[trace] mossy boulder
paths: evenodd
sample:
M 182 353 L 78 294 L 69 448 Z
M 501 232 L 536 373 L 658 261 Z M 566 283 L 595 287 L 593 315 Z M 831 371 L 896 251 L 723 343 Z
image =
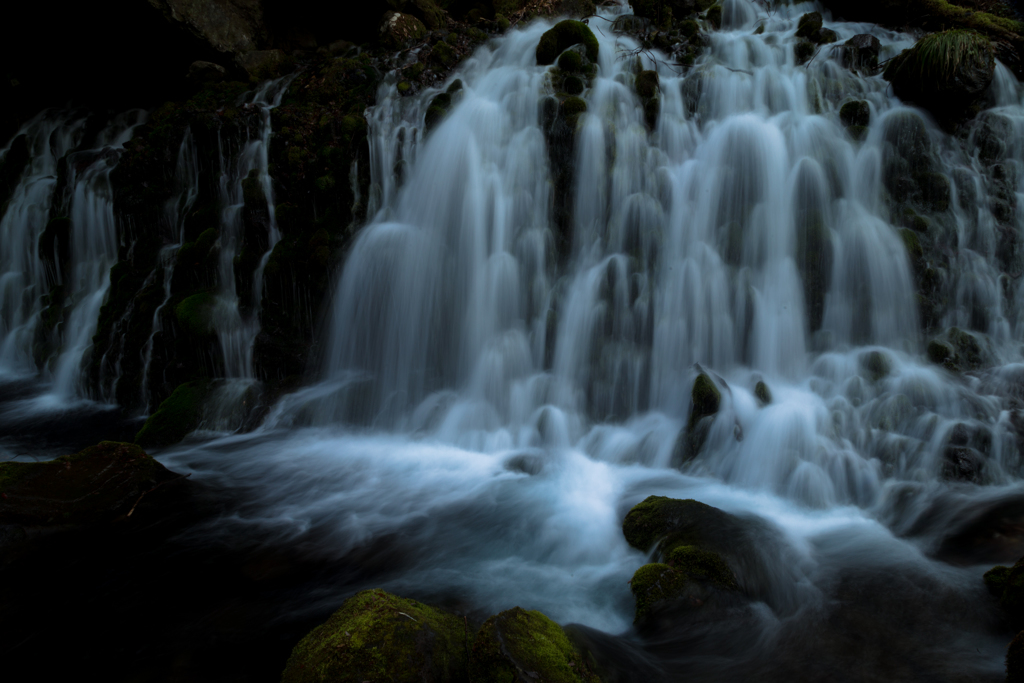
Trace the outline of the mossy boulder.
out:
M 804 38 L 815 41 L 823 25 L 823 20 L 820 12 L 813 12 L 802 15 L 799 20 L 796 35 L 799 38 Z
M 810 60 L 814 55 L 817 49 L 814 43 L 805 39 L 795 43 L 793 48 L 794 52 L 794 58 L 797 65 L 803 64 Z
M 696 500 L 681 500 L 658 496 L 650 496 L 630 510 L 623 522 L 623 532 L 630 545 L 645 552 L 655 547 L 654 563 L 640 567 L 630 583 L 636 601 L 636 623 L 643 624 L 651 612 L 689 597 L 692 604 L 702 604 L 712 593 L 739 590 L 739 582 L 724 556 L 730 551 L 735 551 L 745 545 L 745 532 L 741 520 Z
M 135 442 L 143 446 L 165 446 L 175 444 L 197 428 L 201 420 L 203 403 L 209 391 L 209 384 L 201 380 L 180 384 L 147 420 L 135 438 Z
M 116 442 L 103 442 L 75 454 L 59 457 L 52 461 L 33 463 L 11 462 L 0 463 L 0 524 L 45 525 L 77 525 L 108 521 L 129 513 L 143 494 L 160 484 L 176 479 L 176 475 L 165 468 L 136 445 Z
M 1018 628 L 1024 627 L 1024 558 L 1020 558 L 1012 567 L 997 566 L 988 571 L 984 576 L 985 583 L 989 590 L 999 601 L 1000 606 L 1005 610 L 1012 623 Z
M 176 319 L 181 328 L 189 334 L 199 337 L 206 337 L 214 334 L 214 312 L 217 305 L 217 299 L 211 292 L 200 292 L 186 298 L 176 305 L 174 310 Z
M 844 126 L 868 126 L 870 119 L 870 108 L 867 102 L 862 100 L 854 100 L 843 105 L 840 110 L 840 119 Z
M 721 393 L 713 381 L 707 373 L 702 372 L 696 377 L 691 393 L 691 407 L 688 428 L 692 429 L 700 419 L 715 415 L 719 410 L 721 399 Z
M 386 48 L 398 50 L 416 41 L 423 39 L 427 33 L 427 27 L 417 18 L 409 14 L 390 11 L 384 15 L 380 28 L 380 41 Z
M 754 394 L 760 405 L 763 406 L 771 404 L 773 399 L 770 389 L 766 383 L 762 380 L 757 382 L 754 389 Z
M 491 617 L 484 623 L 473 642 L 470 663 L 470 681 L 507 681 L 511 683 L 530 683 L 542 681 L 546 683 L 600 683 L 599 677 L 592 671 L 587 658 L 575 647 L 561 627 L 538 611 L 529 611 L 516 607 Z
M 679 546 L 709 547 L 717 551 L 726 541 L 714 540 L 717 534 L 730 534 L 740 528 L 739 520 L 716 508 L 692 499 L 681 500 L 660 496 L 650 496 L 630 510 L 623 521 L 623 532 L 628 544 L 646 553 L 657 544 L 655 558 L 659 561 L 668 561 L 672 550 Z
M 649 130 L 654 130 L 657 126 L 658 117 L 660 112 L 660 84 L 658 72 L 650 70 L 640 71 L 636 78 L 635 87 L 644 111 L 645 122 Z
M 721 28 L 722 24 L 722 5 L 717 4 L 707 10 L 705 17 L 709 24 L 716 30 Z
M 468 640 L 465 620 L 439 609 L 376 589 L 363 591 L 350 598 L 327 621 L 310 632 L 294 647 L 282 675 L 282 683 L 361 683 L 365 681 L 387 681 L 395 683 L 435 683 L 466 680 Z
M 591 29 L 584 23 L 574 20 L 563 20 L 543 34 L 536 50 L 537 64 L 543 66 L 554 64 L 556 60 L 565 50 L 574 45 L 581 44 L 585 47 L 587 57 L 592 63 L 598 60 L 599 44 Z
M 959 372 L 982 369 L 994 363 L 993 355 L 986 340 L 975 333 L 965 331 L 955 327 L 951 327 L 938 337 L 930 341 L 927 350 L 927 355 L 932 362 L 943 365 L 947 369 L 955 372 Z
M 988 38 L 972 30 L 955 29 L 926 36 L 910 49 L 903 52 L 888 63 L 882 76 L 892 84 L 894 93 L 902 100 L 915 103 L 930 110 L 941 122 L 950 123 L 968 115 L 973 115 L 972 110 L 978 107 L 994 77 L 995 61 L 993 48 Z
M 867 378 L 873 382 L 879 381 L 890 375 L 892 368 L 892 363 L 888 355 L 881 351 L 875 350 L 861 354 L 858 360 L 858 365 Z

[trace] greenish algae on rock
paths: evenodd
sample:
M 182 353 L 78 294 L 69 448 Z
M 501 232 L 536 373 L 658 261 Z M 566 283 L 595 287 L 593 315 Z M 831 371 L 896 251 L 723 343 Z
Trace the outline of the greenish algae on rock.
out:
M 51 461 L 35 463 L 7 462 L 0 464 L 0 524 L 21 524 L 36 525 L 93 523 L 111 519 L 129 512 L 141 495 L 163 482 L 172 480 L 177 477 L 133 443 L 102 442 L 72 455 L 63 456 Z
M 651 563 L 638 568 L 630 582 L 630 587 L 635 599 L 635 622 L 642 622 L 656 606 L 681 597 L 689 578 L 684 573 L 674 570 L 671 566 L 661 563 Z
M 660 539 L 659 552 L 663 558 L 667 559 L 667 553 L 677 545 L 705 545 L 704 531 L 705 523 L 713 522 L 713 518 L 730 516 L 720 510 L 693 499 L 680 500 L 661 496 L 650 496 L 630 510 L 623 521 L 623 533 L 628 543 L 633 547 L 644 552 L 649 551 Z
M 529 611 L 516 607 L 489 618 L 480 629 L 473 644 L 470 662 L 470 681 L 522 683 L 600 683 L 600 679 L 591 669 L 585 656 L 574 646 L 560 626 L 538 611 Z
M 361 683 L 365 681 L 386 681 L 390 683 L 437 683 L 466 680 L 468 661 L 468 634 L 465 620 L 445 611 L 375 589 L 360 592 L 351 598 L 323 624 L 306 635 L 293 649 L 282 675 L 282 683 Z
M 766 383 L 762 380 L 755 385 L 754 394 L 761 406 L 767 405 L 771 403 L 773 398 L 770 390 Z
M 209 390 L 208 382 L 201 380 L 180 384 L 147 420 L 135 438 L 135 442 L 143 446 L 162 446 L 171 445 L 180 441 L 188 434 L 197 428 L 201 419 L 203 402 Z
M 174 309 L 177 321 L 186 332 L 197 337 L 205 337 L 213 334 L 213 311 L 216 304 L 216 299 L 210 292 L 200 292 L 184 299 Z
M 598 61 L 599 43 L 590 28 L 582 22 L 573 20 L 563 20 L 542 35 L 536 51 L 537 64 L 544 66 L 554 64 L 556 60 L 565 50 L 574 45 L 581 44 L 585 47 L 588 59 L 592 62 Z
M 707 374 L 702 372 L 698 376 L 695 381 L 691 392 L 692 404 L 689 422 L 689 429 L 693 428 L 699 419 L 716 414 L 720 406 L 721 394 L 717 387 Z

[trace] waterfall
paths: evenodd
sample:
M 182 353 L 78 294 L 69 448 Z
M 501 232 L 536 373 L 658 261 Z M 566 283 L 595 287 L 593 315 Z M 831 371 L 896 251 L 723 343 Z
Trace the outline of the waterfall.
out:
M 18 133 L 26 139 L 31 159 L 11 197 L 0 228 L 6 244 L 2 263 L 3 302 L 0 306 L 2 345 L 0 360 L 5 372 L 32 373 L 36 362 L 46 361 L 46 374 L 53 380 L 52 396 L 61 403 L 84 395 L 79 384 L 83 358 L 90 346 L 109 283 L 109 270 L 118 259 L 118 244 L 109 176 L 133 130 L 145 121 L 144 113 L 135 111 L 119 116 L 90 140 L 82 140 L 87 124 L 86 118 L 45 112 Z M 39 356 L 39 335 L 55 335 L 58 341 L 53 356 Z M 46 308 L 58 322 L 56 331 L 42 328 Z M 92 147 L 81 149 L 82 143 L 94 143 Z M 64 196 L 53 196 L 58 187 Z

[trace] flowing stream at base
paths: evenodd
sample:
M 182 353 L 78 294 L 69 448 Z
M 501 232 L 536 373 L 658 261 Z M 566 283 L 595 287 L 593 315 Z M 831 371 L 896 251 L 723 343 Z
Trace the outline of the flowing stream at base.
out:
M 1024 555 L 1019 531 L 999 537 L 985 520 L 1024 521 L 1024 469 L 1007 405 L 1023 378 L 1024 300 L 996 267 L 996 222 L 985 198 L 985 166 L 916 110 L 900 105 L 881 78 L 856 75 L 823 53 L 797 67 L 793 47 L 797 20 L 813 3 L 765 8 L 748 0 L 726 0 L 722 28 L 687 75 L 609 27 L 618 10 L 590 20 L 601 44 L 596 71 L 582 95 L 588 107 L 577 123 L 574 183 L 564 226 L 554 216 L 555 171 L 545 138 L 557 72 L 535 64 L 535 47 L 551 22 L 535 21 L 485 45 L 452 76 L 463 83 L 446 118 L 426 135 L 424 119 L 435 90 L 404 98 L 387 80 L 369 119 L 376 215 L 352 245 L 335 292 L 321 382 L 284 397 L 256 433 L 183 443 L 159 456 L 168 467 L 237 492 L 240 508 L 200 532 L 227 540 L 241 531 L 360 568 L 359 578 L 315 591 L 286 609 L 319 610 L 370 584 L 424 600 L 455 601 L 483 615 L 518 605 L 626 638 L 603 641 L 671 674 L 683 671 L 697 680 L 1002 680 L 1006 638 L 980 578 L 985 569 Z M 620 523 L 631 506 L 652 494 L 699 500 L 733 513 L 765 520 L 769 550 L 758 574 L 739 577 L 755 603 L 731 622 L 694 624 L 643 644 L 630 634 L 634 606 L 628 581 L 647 556 L 625 544 Z M 952 181 L 952 208 L 934 228 L 961 246 L 942 286 L 952 304 L 941 323 L 983 330 L 997 368 L 958 376 L 926 361 L 909 258 L 885 199 L 884 171 L 908 130 L 926 136 L 930 162 Z M 691 410 L 691 388 L 702 369 L 715 379 L 722 402 L 698 457 L 681 465 L 679 442 Z M 1000 65 L 992 96 L 1009 135 L 1005 162 L 1024 181 L 1024 114 L 1017 81 Z M 950 444 L 984 454 L 978 484 L 949 482 L 942 472 Z M 825 22 L 843 40 L 863 32 L 880 38 L 884 60 L 913 44 L 912 38 L 867 24 Z M 639 64 L 660 74 L 660 115 L 652 131 L 633 86 Z M 839 107 L 851 98 L 868 101 L 872 119 L 863 142 L 851 140 L 839 122 Z M 809 287 L 808 243 L 831 247 L 831 272 Z M 239 181 L 255 168 L 271 199 L 262 140 L 231 177 Z M 769 385 L 773 400 L 763 407 L 753 391 L 759 380 Z M 249 334 L 238 325 L 218 329 L 227 355 L 231 334 Z M 238 193 L 227 187 L 225 204 L 237 211 Z

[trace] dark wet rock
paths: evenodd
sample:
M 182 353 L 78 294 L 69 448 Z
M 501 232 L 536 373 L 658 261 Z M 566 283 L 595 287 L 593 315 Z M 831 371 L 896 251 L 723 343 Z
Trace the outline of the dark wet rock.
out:
M 858 34 L 832 49 L 832 55 L 845 67 L 853 71 L 868 75 L 874 74 L 878 69 L 878 59 L 881 48 L 881 44 L 878 38 L 869 34 Z
M 797 37 L 815 40 L 824 23 L 820 12 L 813 12 L 802 15 L 799 20 L 796 35 Z
M 651 29 L 651 21 L 647 18 L 634 15 L 623 15 L 616 18 L 611 27 L 613 33 L 637 36 L 647 34 Z
M 993 49 L 988 39 L 975 31 L 951 30 L 926 36 L 912 48 L 902 53 L 888 63 L 883 76 L 892 83 L 894 93 L 902 99 L 925 107 L 947 126 L 973 116 L 993 78 L 995 66 Z
M 813 332 L 819 330 L 823 324 L 825 296 L 831 281 L 834 256 L 831 231 L 818 212 L 805 212 L 798 214 L 796 229 L 796 264 L 802 279 L 809 329 Z
M 846 126 L 868 126 L 870 119 L 870 108 L 867 102 L 862 100 L 854 100 L 843 105 L 840 110 L 840 120 Z
M 149 0 L 150 4 L 162 11 L 165 17 L 205 41 L 218 52 L 240 55 L 256 50 L 264 43 L 266 35 L 262 0 L 208 0 L 200 2 L 195 0 Z
M 138 445 L 112 442 L 102 442 L 78 453 L 39 463 L 10 462 L 0 463 L 0 525 L 19 525 L 27 527 L 95 524 L 130 515 L 144 494 L 163 484 L 180 478 L 148 455 Z M 5 535 L 10 540 L 24 539 L 23 534 L 8 530 Z
M 238 57 L 236 61 L 249 75 L 252 81 L 262 81 L 280 76 L 290 72 L 295 68 L 295 60 L 280 49 L 250 51 Z
M 800 40 L 793 46 L 796 64 L 799 65 L 803 64 L 810 60 L 814 55 L 817 49 L 814 43 L 808 40 Z
M 387 0 L 387 5 L 394 11 L 414 16 L 422 22 L 427 28 L 433 30 L 447 27 L 448 17 L 447 13 L 435 0 Z
M 188 78 L 191 82 L 203 84 L 208 83 L 217 83 L 227 80 L 227 70 L 222 66 L 213 62 L 198 60 L 191 64 L 188 71 Z
M 1004 609 L 1012 624 L 1019 628 L 1024 626 L 1024 558 L 1020 558 L 1012 567 L 997 566 L 988 571 L 984 576 L 985 583 L 989 590 L 999 601 L 1000 606 Z
M 701 372 L 697 377 L 691 390 L 691 407 L 687 423 L 677 437 L 673 453 L 673 463 L 677 465 L 684 464 L 698 455 L 707 437 L 715 416 L 718 412 L 721 400 L 721 392 L 707 373 Z
M 941 335 L 930 341 L 927 350 L 929 359 L 955 372 L 975 370 L 991 365 L 994 361 L 987 341 L 976 332 L 967 332 L 952 326 Z
M 427 29 L 423 22 L 411 15 L 398 12 L 389 12 L 384 15 L 380 28 L 380 39 L 382 44 L 392 49 L 400 49 L 411 42 L 420 40 L 426 36 Z
M 538 65 L 549 65 L 554 63 L 561 53 L 574 45 L 581 44 L 585 47 L 587 58 L 592 62 L 596 62 L 598 57 L 599 45 L 597 40 L 590 28 L 584 23 L 573 20 L 564 20 L 543 34 L 537 48 L 536 57 Z
M 1013 128 L 1011 121 L 1000 113 L 989 111 L 985 111 L 980 114 L 973 124 L 969 139 L 969 147 L 977 152 L 980 159 L 987 163 L 999 162 L 1005 158 L 1008 150 L 1007 145 L 1012 138 Z
M 645 122 L 649 130 L 655 130 L 657 126 L 658 116 L 660 112 L 660 88 L 658 75 L 656 71 L 642 71 L 636 78 L 636 90 L 644 110 Z
M 982 483 L 985 463 L 984 457 L 973 448 L 962 446 L 949 446 L 944 450 L 941 476 L 945 480 L 975 483 Z
M 705 18 L 714 29 L 720 29 L 722 24 L 722 5 L 717 4 L 710 8 L 709 8 L 705 14 Z
M 199 426 L 202 415 L 203 403 L 209 392 L 209 384 L 204 381 L 196 381 L 179 385 L 147 420 L 135 438 L 136 443 L 146 447 L 171 445 L 180 441 Z
M 281 678 L 283 683 L 318 683 L 328 681 L 343 683 L 360 683 L 367 680 L 385 680 L 397 683 L 414 683 L 465 680 L 467 673 L 467 625 L 463 619 L 442 610 L 375 589 L 360 592 L 351 598 L 323 624 L 306 635 L 293 649 Z
M 892 370 L 892 363 L 888 355 L 881 351 L 876 350 L 862 354 L 858 359 L 858 363 L 861 369 L 872 382 L 876 382 L 888 376 Z
M 560 626 L 538 611 L 529 611 L 516 607 L 491 617 L 483 624 L 473 641 L 469 667 L 470 681 L 506 681 L 526 683 L 530 681 L 550 681 L 554 683 L 600 683 L 600 679 L 593 671 L 587 657 L 575 646 Z
M 771 404 L 773 399 L 770 389 L 764 381 L 758 381 L 756 385 L 755 384 L 754 394 L 760 405 L 763 406 Z

